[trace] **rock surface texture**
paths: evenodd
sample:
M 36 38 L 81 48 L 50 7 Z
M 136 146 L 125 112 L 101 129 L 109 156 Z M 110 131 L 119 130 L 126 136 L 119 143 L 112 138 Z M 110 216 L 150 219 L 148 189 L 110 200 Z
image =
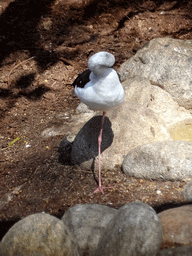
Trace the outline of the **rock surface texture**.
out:
M 163 234 L 163 243 L 177 244 L 184 245 L 191 245 L 192 243 L 192 205 L 188 205 L 180 207 L 179 207 L 167 210 L 162 212 L 158 214 L 158 216 L 162 224 Z
M 192 254 L 192 246 L 182 246 L 180 247 L 176 247 L 162 250 L 156 255 L 159 256 L 191 256 Z
M 156 255 L 160 247 L 162 239 L 161 228 L 161 224 L 153 208 L 146 204 L 139 202 L 133 202 L 123 206 L 119 208 L 117 214 L 112 218 L 99 242 L 98 248 L 96 252 L 95 256 L 105 255 L 118 256 L 130 255 L 134 256 L 145 255 L 145 256 L 152 255 Z
M 84 205 L 78 205 L 71 208 L 65 213 L 62 219 L 63 223 L 68 227 L 70 231 L 76 239 L 80 249 L 81 254 L 86 253 L 89 255 L 94 255 L 95 250 L 97 249 L 98 243 L 101 237 L 109 222 L 114 216 L 118 211 L 114 209 L 104 205 L 94 204 L 86 204 Z
M 192 69 L 191 65 L 192 57 L 192 40 L 180 40 L 169 38 L 155 38 L 145 45 L 142 49 L 137 52 L 135 56 L 131 58 L 127 61 L 121 66 L 119 72 L 122 82 L 128 78 L 139 76 L 149 79 L 153 83 L 159 86 L 167 91 L 179 105 L 184 107 L 188 109 L 192 107 Z
M 192 143 L 184 141 L 165 141 L 161 142 L 156 142 L 148 144 L 143 145 L 134 149 L 125 156 L 122 166 L 123 172 L 130 176 L 134 176 L 140 178 L 156 179 L 171 180 L 183 180 L 186 178 L 192 178 Z
M 43 255 L 50 256 L 57 255 L 68 256 L 76 256 L 80 255 L 78 246 L 68 228 L 64 225 L 62 221 L 48 214 L 42 213 L 30 215 L 16 223 L 7 233 L 3 238 L 0 244 L 0 256 L 12 256 L 16 255 L 23 256 L 45 256 Z
M 192 202 L 192 181 L 188 182 L 184 188 L 183 192 L 183 196 L 187 202 Z
M 132 105 L 126 101 L 121 106 L 121 108 L 108 111 L 105 119 L 103 133 L 103 139 L 101 147 L 102 151 L 102 168 L 111 169 L 117 165 L 121 165 L 123 160 L 123 156 L 127 154 L 129 151 L 137 146 L 151 142 L 165 140 L 172 140 L 171 136 L 165 125 L 151 109 L 141 105 Z M 71 158 L 73 164 L 77 164 L 81 166 L 81 168 L 86 169 L 97 168 L 98 144 L 98 139 L 101 123 L 101 116 L 95 116 L 88 121 L 82 128 L 77 135 L 73 143 Z

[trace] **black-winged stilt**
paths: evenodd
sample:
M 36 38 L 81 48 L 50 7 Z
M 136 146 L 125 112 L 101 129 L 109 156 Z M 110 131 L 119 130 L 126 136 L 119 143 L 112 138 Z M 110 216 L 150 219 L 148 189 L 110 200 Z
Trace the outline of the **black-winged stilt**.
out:
M 98 111 L 103 111 L 100 133 L 98 139 L 98 157 L 99 179 L 99 186 L 93 193 L 100 191 L 104 194 L 103 188 L 104 189 L 112 187 L 103 187 L 101 184 L 101 165 L 100 163 L 101 151 L 102 135 L 105 116 L 106 111 L 122 103 L 124 98 L 124 91 L 118 76 L 116 72 L 112 67 L 115 63 L 115 59 L 113 55 L 107 52 L 101 51 L 91 56 L 88 62 L 88 69 L 84 71 L 77 77 L 73 83 L 73 85 L 75 88 L 75 92 L 79 99 L 89 107 L 90 109 Z

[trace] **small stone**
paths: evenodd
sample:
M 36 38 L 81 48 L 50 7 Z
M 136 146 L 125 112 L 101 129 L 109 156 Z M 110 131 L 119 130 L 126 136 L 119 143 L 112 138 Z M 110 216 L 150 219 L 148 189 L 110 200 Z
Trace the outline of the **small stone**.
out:
M 156 190 L 156 194 L 159 195 L 163 194 L 162 193 L 160 190 Z

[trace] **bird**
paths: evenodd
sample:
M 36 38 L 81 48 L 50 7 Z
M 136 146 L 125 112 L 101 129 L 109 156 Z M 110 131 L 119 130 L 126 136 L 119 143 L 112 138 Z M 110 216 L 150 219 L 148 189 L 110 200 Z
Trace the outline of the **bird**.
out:
M 98 138 L 98 157 L 99 185 L 97 189 L 92 193 L 102 192 L 100 193 L 104 194 L 104 189 L 111 188 L 102 186 L 101 179 L 101 162 L 100 164 L 101 156 L 101 150 L 102 136 L 105 117 L 107 111 L 119 105 L 123 102 L 124 98 L 124 90 L 121 83 L 118 75 L 116 71 L 112 68 L 115 62 L 115 58 L 113 54 L 105 51 L 100 51 L 91 56 L 88 61 L 88 68 L 78 75 L 72 85 L 75 89 L 74 90 L 78 98 L 92 110 L 98 111 L 102 111 L 101 129 Z

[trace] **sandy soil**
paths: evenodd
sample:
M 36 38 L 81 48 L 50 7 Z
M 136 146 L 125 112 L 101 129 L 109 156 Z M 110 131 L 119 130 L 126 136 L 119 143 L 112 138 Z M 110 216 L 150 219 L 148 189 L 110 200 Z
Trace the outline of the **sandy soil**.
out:
M 116 208 L 126 203 L 137 200 L 150 204 L 158 212 L 168 208 L 184 204 L 182 192 L 185 182 L 157 181 L 137 179 L 124 175 L 118 166 L 115 170 L 103 170 L 103 184 L 115 186 L 104 194 L 91 194 L 97 185 L 92 172 L 87 172 L 62 163 L 59 159 L 58 147 L 65 135 L 46 138 L 41 136 L 42 131 L 54 125 L 60 126 L 71 119 L 79 102 L 74 94 L 71 85 L 76 76 L 87 67 L 87 60 L 93 54 L 102 50 L 108 51 L 114 54 L 116 59 L 115 69 L 132 56 L 151 39 L 157 37 L 171 37 L 181 39 L 192 39 L 192 1 L 163 1 L 91 0 L 80 1 L 76 0 L 50 0 L 34 1 L 16 0 L 14 1 L 0 1 L 0 143 L 0 218 L 1 238 L 8 228 L 16 221 L 30 214 L 44 211 L 60 218 L 68 208 L 80 203 L 93 203 L 104 204 Z M 97 170 L 95 172 L 97 178 Z

